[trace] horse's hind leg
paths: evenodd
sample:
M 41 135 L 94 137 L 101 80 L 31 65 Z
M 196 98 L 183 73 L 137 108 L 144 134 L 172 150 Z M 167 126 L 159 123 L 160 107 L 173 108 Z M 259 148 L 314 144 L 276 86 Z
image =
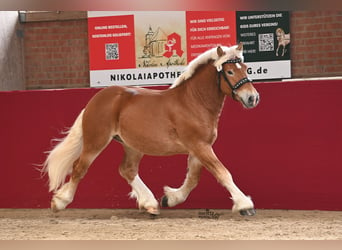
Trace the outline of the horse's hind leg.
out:
M 131 197 L 136 198 L 138 203 L 139 209 L 143 208 L 147 210 L 148 213 L 155 215 L 159 213 L 158 203 L 150 189 L 148 188 L 140 178 L 138 174 L 138 169 L 140 161 L 143 156 L 143 154 L 132 149 L 124 145 L 125 154 L 119 168 L 119 171 L 122 177 L 125 178 L 132 188 Z
M 54 212 L 57 212 L 63 209 L 72 202 L 78 185 L 81 179 L 85 174 L 91 163 L 95 158 L 94 156 L 93 159 L 86 157 L 83 153 L 78 160 L 76 160 L 73 166 L 73 171 L 72 171 L 70 180 L 61 187 L 54 195 L 51 202 L 51 207 Z
M 164 207 L 171 207 L 181 203 L 185 201 L 189 194 L 197 185 L 199 181 L 202 167 L 202 163 L 195 157 L 191 155 L 189 155 L 188 160 L 188 171 L 185 180 L 183 184 L 180 188 L 171 188 L 167 186 L 164 187 L 164 192 L 165 194 L 162 199 L 161 204 Z
M 51 202 L 51 207 L 54 212 L 57 212 L 63 209 L 72 202 L 78 185 L 81 180 L 86 174 L 89 167 L 96 158 L 109 143 L 111 140 L 110 138 L 103 135 L 104 136 L 99 136 L 95 139 L 89 140 L 90 138 L 86 136 L 84 138 L 83 149 L 81 154 L 79 158 L 74 163 L 69 182 L 65 183 L 54 195 Z

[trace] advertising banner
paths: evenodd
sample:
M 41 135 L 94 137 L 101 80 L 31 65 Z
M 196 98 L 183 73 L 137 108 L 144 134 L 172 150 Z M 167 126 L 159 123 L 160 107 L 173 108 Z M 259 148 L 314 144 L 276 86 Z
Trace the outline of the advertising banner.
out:
M 236 19 L 234 11 L 216 12 L 212 11 L 208 12 L 193 11 L 195 12 L 186 12 L 186 24 L 187 44 L 187 48 L 188 62 L 189 62 L 196 57 L 201 54 L 205 51 L 214 47 L 218 45 L 225 45 L 227 46 L 236 44 L 236 28 L 235 19 Z
M 216 11 L 141 11 L 123 12 L 89 11 L 88 16 L 88 27 L 90 70 L 90 86 L 95 87 L 101 87 L 113 85 L 156 85 L 171 84 L 179 76 L 190 61 L 203 52 L 219 45 L 230 46 L 240 41 L 244 43 L 245 59 L 249 66 L 248 73 L 252 79 L 266 79 L 290 77 L 290 65 L 289 46 L 283 49 L 278 50 L 276 56 L 277 35 L 274 28 L 282 28 L 288 37 L 288 12 L 268 12 L 261 15 L 256 12 Z M 273 40 L 273 47 L 269 44 Z M 277 60 L 277 64 L 272 63 Z
M 290 50 L 289 12 L 283 11 L 271 11 L 265 12 L 255 11 L 251 12 L 247 11 L 236 11 L 237 35 L 237 40 L 244 43 L 244 58 L 249 67 L 248 73 L 253 80 L 261 79 L 270 79 L 291 78 L 291 73 Z

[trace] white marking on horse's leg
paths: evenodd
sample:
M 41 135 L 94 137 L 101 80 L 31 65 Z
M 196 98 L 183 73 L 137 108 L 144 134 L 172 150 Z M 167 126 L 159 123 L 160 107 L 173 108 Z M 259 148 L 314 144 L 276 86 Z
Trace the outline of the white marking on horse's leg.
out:
M 159 214 L 159 212 L 158 203 L 150 189 L 148 188 L 140 178 L 137 174 L 134 179 L 130 184 L 131 185 L 133 190 L 132 190 L 131 194 L 130 194 L 132 198 L 136 198 L 140 209 L 145 208 L 149 213 L 154 214 Z
M 201 162 L 195 157 L 189 155 L 188 160 L 188 171 L 185 179 L 184 182 L 180 188 L 173 188 L 166 186 L 164 188 L 164 193 L 167 198 L 167 204 L 170 208 L 171 207 L 175 206 L 185 201 L 192 190 L 197 186 L 199 179 L 202 166 Z
M 167 205 L 168 207 L 172 207 L 177 205 L 185 201 L 188 196 L 188 194 L 191 192 L 189 191 L 184 190 L 184 184 L 179 188 L 172 188 L 168 186 L 165 186 L 164 189 L 164 193 L 167 198 Z
M 65 209 L 67 205 L 71 203 L 74 197 L 76 191 L 77 185 L 71 181 L 69 181 L 69 182 L 65 184 L 58 190 L 57 190 L 52 199 L 51 204 L 52 210 L 55 212 Z
M 225 183 L 223 185 L 225 186 L 232 196 L 232 199 L 234 203 L 232 210 L 234 212 L 240 211 L 243 210 L 250 209 L 254 208 L 254 205 L 250 197 L 245 195 L 235 184 L 230 174 L 227 170 L 227 175 Z
M 201 148 L 200 152 L 197 156 L 207 168 L 215 177 L 219 183 L 225 187 L 230 193 L 232 195 L 232 199 L 234 203 L 233 208 L 232 207 L 233 212 L 244 210 L 253 209 L 254 205 L 251 199 L 244 194 L 235 184 L 233 180 L 232 176 L 225 166 L 219 161 L 214 152 L 211 146 L 205 148 Z
M 79 182 L 83 178 L 91 164 L 95 159 L 100 152 L 84 154 L 84 151 L 81 155 L 79 160 L 74 163 L 74 165 L 69 182 L 63 185 L 60 189 L 56 191 L 52 199 L 51 203 L 51 207 L 54 212 L 58 212 L 60 210 L 65 209 L 67 205 L 69 205 L 73 200 Z

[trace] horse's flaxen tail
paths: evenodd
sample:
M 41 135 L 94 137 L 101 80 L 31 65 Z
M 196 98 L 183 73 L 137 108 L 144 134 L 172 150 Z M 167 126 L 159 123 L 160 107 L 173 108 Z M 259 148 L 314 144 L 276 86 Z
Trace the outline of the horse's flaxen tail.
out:
M 67 136 L 59 140 L 58 139 L 59 143 L 49 152 L 46 161 L 44 162 L 42 172 L 48 173 L 49 179 L 49 191 L 56 191 L 60 186 L 64 184 L 67 175 L 71 173 L 73 167 L 73 163 L 78 159 L 81 153 L 83 141 L 82 125 L 82 121 L 83 115 L 84 110 L 83 109 L 70 129 L 66 132 Z

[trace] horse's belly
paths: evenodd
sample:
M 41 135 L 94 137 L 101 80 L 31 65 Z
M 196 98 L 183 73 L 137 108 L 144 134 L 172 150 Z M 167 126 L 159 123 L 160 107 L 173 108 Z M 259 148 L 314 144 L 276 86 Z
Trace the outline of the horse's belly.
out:
M 153 138 L 149 137 L 149 138 L 142 136 L 140 136 L 135 139 L 131 138 L 123 138 L 124 143 L 130 147 L 133 148 L 138 151 L 148 155 L 160 155 L 158 156 L 166 155 L 170 155 L 187 153 L 187 151 L 184 146 L 176 142 L 173 142 L 169 140 L 164 138 L 164 139 Z
M 158 129 L 157 127 L 153 128 L 149 128 L 141 130 L 141 126 L 137 126 L 139 127 L 128 129 L 129 130 L 124 129 L 121 131 L 120 136 L 125 144 L 130 147 L 145 154 L 150 155 L 167 155 L 180 154 L 187 153 L 185 146 L 181 143 L 176 134 L 170 129 L 169 131 L 165 130 Z

